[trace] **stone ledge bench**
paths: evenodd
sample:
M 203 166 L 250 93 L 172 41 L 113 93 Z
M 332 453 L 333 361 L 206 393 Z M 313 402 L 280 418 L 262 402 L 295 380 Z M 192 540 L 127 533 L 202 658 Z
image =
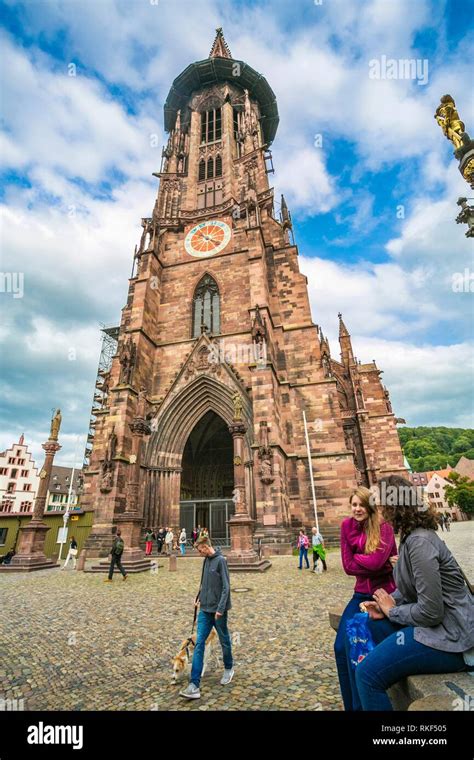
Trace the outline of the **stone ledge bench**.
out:
M 387 691 L 395 711 L 461 711 L 474 709 L 474 677 L 467 672 L 430 675 L 420 675 L 410 676 L 396 683 Z M 341 604 L 329 610 L 329 624 L 337 632 L 341 616 L 345 606 Z

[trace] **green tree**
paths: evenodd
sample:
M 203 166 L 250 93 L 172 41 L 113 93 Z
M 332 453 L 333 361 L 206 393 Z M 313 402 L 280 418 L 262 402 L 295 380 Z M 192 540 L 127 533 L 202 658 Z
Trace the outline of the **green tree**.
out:
M 447 478 L 453 485 L 446 485 L 444 491 L 446 500 L 451 507 L 456 506 L 463 512 L 469 515 L 474 514 L 474 482 L 467 477 L 463 476 L 456 472 L 451 472 Z
M 416 458 L 428 456 L 436 453 L 436 448 L 433 442 L 426 438 L 416 439 L 409 440 L 405 447 L 405 455 L 410 459 L 409 457 Z

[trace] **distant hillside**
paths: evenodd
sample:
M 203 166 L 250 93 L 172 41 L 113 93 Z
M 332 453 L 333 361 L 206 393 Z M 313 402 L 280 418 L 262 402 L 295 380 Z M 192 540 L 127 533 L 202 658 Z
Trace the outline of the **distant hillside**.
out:
M 420 472 L 445 468 L 447 464 L 454 467 L 462 456 L 474 460 L 474 429 L 449 428 L 445 427 L 398 427 L 399 436 L 404 453 L 413 471 Z

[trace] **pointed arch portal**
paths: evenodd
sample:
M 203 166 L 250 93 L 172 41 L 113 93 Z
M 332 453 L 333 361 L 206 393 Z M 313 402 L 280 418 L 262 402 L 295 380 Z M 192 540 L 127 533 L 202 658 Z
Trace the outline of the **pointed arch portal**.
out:
M 232 398 L 235 389 L 207 374 L 200 374 L 174 396 L 158 414 L 154 422 L 144 461 L 147 474 L 145 493 L 145 524 L 152 527 L 166 526 L 185 527 L 189 538 L 193 527 L 207 527 L 216 543 L 227 544 L 229 540 L 227 521 L 234 512 L 233 491 L 233 440 L 228 428 L 232 421 L 234 409 Z M 252 412 L 250 399 L 240 387 L 243 403 L 242 416 L 247 429 L 244 442 L 245 460 L 251 461 Z M 250 467 L 248 473 L 248 490 L 252 492 Z
M 227 521 L 235 511 L 232 499 L 234 485 L 233 462 L 233 441 L 227 426 L 223 419 L 213 411 L 208 411 L 195 426 L 187 440 L 182 457 L 180 512 L 180 527 L 184 527 L 189 537 L 193 528 L 198 526 L 207 528 L 214 542 L 228 543 L 229 539 Z

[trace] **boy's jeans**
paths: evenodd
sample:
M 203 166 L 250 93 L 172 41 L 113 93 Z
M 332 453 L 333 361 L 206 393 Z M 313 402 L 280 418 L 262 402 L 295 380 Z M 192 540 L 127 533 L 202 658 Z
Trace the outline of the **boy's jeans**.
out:
M 200 609 L 197 624 L 197 635 L 196 644 L 193 655 L 192 667 L 190 681 L 198 688 L 200 683 L 204 660 L 205 643 L 213 627 L 215 626 L 222 647 L 224 666 L 225 670 L 230 670 L 233 666 L 231 642 L 230 636 L 227 625 L 227 611 L 222 616 L 216 620 L 214 612 L 206 612 Z

